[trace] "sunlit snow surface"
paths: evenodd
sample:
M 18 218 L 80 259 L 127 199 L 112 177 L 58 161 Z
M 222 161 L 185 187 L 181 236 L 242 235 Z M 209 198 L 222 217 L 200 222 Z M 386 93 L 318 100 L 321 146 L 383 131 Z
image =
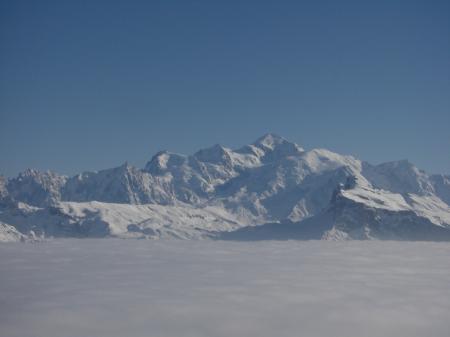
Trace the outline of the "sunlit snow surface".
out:
M 450 243 L 371 242 L 301 242 L 297 241 L 244 243 L 208 241 L 146 241 L 106 239 L 61 240 L 32 244 L 0 243 L 0 336 L 16 337 L 145 336 L 209 336 L 268 336 L 397 336 L 450 336 Z

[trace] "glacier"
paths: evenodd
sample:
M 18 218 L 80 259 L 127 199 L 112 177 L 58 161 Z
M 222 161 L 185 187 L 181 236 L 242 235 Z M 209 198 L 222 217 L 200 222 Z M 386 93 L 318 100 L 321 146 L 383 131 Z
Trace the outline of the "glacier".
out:
M 348 155 L 342 155 L 323 149 L 308 150 L 275 134 L 266 134 L 250 144 L 234 150 L 217 144 L 187 156 L 163 150 L 154 155 L 142 169 L 126 163 L 118 167 L 94 172 L 85 172 L 69 177 L 48 171 L 44 172 L 29 169 L 12 178 L 0 177 L 0 241 L 24 241 L 68 237 L 105 237 L 158 239 L 163 238 L 240 240 L 301 239 L 347 240 L 450 240 L 450 175 L 429 174 L 405 160 L 373 165 Z

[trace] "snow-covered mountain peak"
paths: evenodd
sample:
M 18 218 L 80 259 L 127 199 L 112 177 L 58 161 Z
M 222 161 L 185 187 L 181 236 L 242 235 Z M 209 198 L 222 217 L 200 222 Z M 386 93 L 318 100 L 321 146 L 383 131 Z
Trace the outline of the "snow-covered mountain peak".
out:
M 325 238 L 327 233 L 340 233 L 339 237 L 354 238 L 379 238 L 450 239 L 450 177 L 443 175 L 429 175 L 405 160 L 377 165 L 366 164 L 351 156 L 338 154 L 324 149 L 305 151 L 296 144 L 274 134 L 268 134 L 235 151 L 218 144 L 201 150 L 187 156 L 164 151 L 156 153 L 142 170 L 126 163 L 116 167 L 95 172 L 85 172 L 70 178 L 53 173 L 28 170 L 11 179 L 0 178 L 0 232 L 10 233 L 13 227 L 21 234 L 7 237 L 31 236 L 30 232 L 58 236 L 92 236 L 165 237 L 169 232 L 175 237 L 197 237 L 216 235 L 220 232 L 273 223 L 269 228 L 277 233 L 282 228 L 295 231 L 298 238 Z
M 286 139 L 273 133 L 268 133 L 258 138 L 253 144 L 254 145 L 258 147 L 260 147 L 272 150 L 277 146 L 284 143 L 288 142 Z
M 30 178 L 36 180 L 42 181 L 58 177 L 62 177 L 62 176 L 56 173 L 49 170 L 44 171 L 40 171 L 35 169 L 29 168 L 28 168 L 22 172 L 19 173 L 17 179 L 21 180 L 22 179 L 28 179 Z
M 160 151 L 155 155 L 154 155 L 150 161 L 146 164 L 145 169 L 150 172 L 154 173 L 158 172 L 159 173 L 164 170 L 167 169 L 167 164 L 169 160 L 170 156 L 169 152 L 165 150 L 161 151 Z
M 33 169 L 28 169 L 18 174 L 16 178 L 9 179 L 7 183 L 9 194 L 12 198 L 26 202 L 35 205 L 41 206 L 54 203 L 61 198 L 61 190 L 68 178 L 50 171 L 41 172 Z
M 294 143 L 287 140 L 279 136 L 272 133 L 269 133 L 257 139 L 254 143 L 245 146 L 235 151 L 238 153 L 252 154 L 261 160 L 261 161 L 266 163 L 276 161 L 289 156 L 298 156 L 304 152 L 303 148 Z
M 224 147 L 219 144 L 216 144 L 211 147 L 200 150 L 193 155 L 196 159 L 202 162 L 216 164 L 225 164 L 230 165 L 232 159 L 230 153 L 233 152 L 229 149 Z
M 154 155 L 151 160 L 147 163 L 144 170 L 153 174 L 161 174 L 166 171 L 172 167 L 178 167 L 182 165 L 186 160 L 186 156 L 178 154 L 168 152 L 167 150 L 163 150 Z
M 266 151 L 274 151 L 281 148 L 286 150 L 290 149 L 297 153 L 305 151 L 301 147 L 294 143 L 289 141 L 282 137 L 272 133 L 267 133 L 261 137 L 251 144 L 257 147 Z
M 375 166 L 378 172 L 390 173 L 395 172 L 401 172 L 411 174 L 417 176 L 421 174 L 421 170 L 420 170 L 413 164 L 408 160 L 406 159 L 401 159 L 403 160 L 393 161 L 387 162 L 376 165 Z
M 346 167 L 350 168 L 355 172 L 361 172 L 361 162 L 353 157 L 345 155 L 341 155 L 325 149 L 314 149 L 309 151 L 302 153 L 301 158 L 307 164 L 311 171 L 316 173 L 320 172 L 325 171 L 336 169 L 340 167 Z
M 372 165 L 367 163 L 363 163 L 362 174 L 368 178 L 372 183 L 374 187 L 403 194 L 412 193 L 422 195 L 434 194 L 435 189 L 431 180 L 427 173 L 419 169 L 407 160 L 401 160 L 384 163 L 377 165 Z

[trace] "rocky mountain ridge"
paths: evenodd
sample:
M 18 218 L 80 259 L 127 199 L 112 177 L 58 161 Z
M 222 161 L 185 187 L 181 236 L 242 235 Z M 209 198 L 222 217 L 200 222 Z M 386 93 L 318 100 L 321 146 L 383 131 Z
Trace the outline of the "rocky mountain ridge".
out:
M 162 237 L 193 238 L 222 238 L 247 239 L 270 238 L 370 239 L 447 240 L 450 229 L 450 177 L 445 175 L 430 175 L 405 160 L 375 165 L 322 149 L 305 150 L 296 144 L 274 134 L 267 134 L 253 143 L 234 150 L 218 145 L 200 150 L 189 156 L 162 151 L 153 156 L 142 170 L 127 164 L 114 168 L 67 177 L 51 172 L 26 171 L 11 179 L 0 178 L 0 236 L 11 238 L 61 237 L 70 236 L 80 237 L 101 236 L 157 238 Z

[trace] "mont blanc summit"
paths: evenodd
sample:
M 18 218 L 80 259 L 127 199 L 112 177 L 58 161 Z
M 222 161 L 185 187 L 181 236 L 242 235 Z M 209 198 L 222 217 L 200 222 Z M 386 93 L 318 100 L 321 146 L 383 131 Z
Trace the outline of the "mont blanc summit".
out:
M 163 151 L 154 155 L 142 169 L 127 164 L 95 172 L 83 172 L 72 177 L 29 169 L 12 178 L 0 177 L 0 240 L 5 241 L 42 239 L 48 237 L 180 238 L 186 239 L 205 238 L 242 240 L 281 239 L 323 239 L 330 240 L 363 239 L 422 240 L 450 240 L 450 175 L 430 175 L 405 160 L 373 165 L 350 156 L 342 155 L 323 149 L 306 150 L 294 143 L 274 134 L 267 134 L 250 144 L 234 150 L 218 144 L 198 151 L 191 155 L 184 155 Z

